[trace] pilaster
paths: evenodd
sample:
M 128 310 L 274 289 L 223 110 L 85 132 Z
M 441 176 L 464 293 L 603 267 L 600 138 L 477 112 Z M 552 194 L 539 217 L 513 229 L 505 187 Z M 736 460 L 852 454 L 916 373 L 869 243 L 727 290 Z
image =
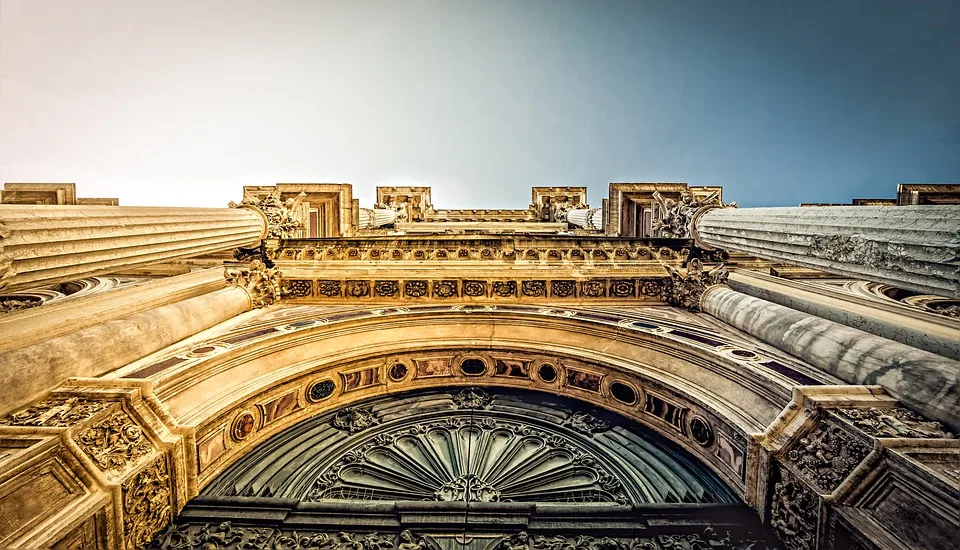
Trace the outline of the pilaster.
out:
M 767 431 L 754 439 L 758 454 L 754 503 L 763 518 L 790 550 L 857 548 L 948 548 L 960 524 L 956 510 L 960 509 L 960 441 L 941 424 L 911 413 L 877 386 L 820 386 L 795 388 L 793 400 Z
M 71 379 L 40 401 L 0 419 L 0 544 L 5 547 L 112 548 L 135 549 L 144 547 L 159 529 L 169 522 L 196 491 L 196 463 L 189 431 L 176 425 L 152 395 L 151 384 L 141 381 L 88 379 Z

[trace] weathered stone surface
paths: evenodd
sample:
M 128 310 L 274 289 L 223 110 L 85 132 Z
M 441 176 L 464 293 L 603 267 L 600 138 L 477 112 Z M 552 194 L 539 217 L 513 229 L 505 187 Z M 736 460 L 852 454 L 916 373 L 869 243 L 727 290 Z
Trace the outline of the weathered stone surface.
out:
M 715 207 L 696 218 L 694 232 L 701 246 L 734 250 L 794 265 L 808 267 L 839 275 L 890 284 L 923 293 L 960 298 L 960 205 L 884 206 L 731 209 Z
M 903 402 L 928 417 L 942 421 L 955 430 L 960 426 L 960 394 L 956 390 L 960 381 L 960 362 L 914 348 L 737 292 L 726 287 L 718 286 L 708 290 L 701 301 L 704 312 L 754 336 L 851 384 L 882 385 Z

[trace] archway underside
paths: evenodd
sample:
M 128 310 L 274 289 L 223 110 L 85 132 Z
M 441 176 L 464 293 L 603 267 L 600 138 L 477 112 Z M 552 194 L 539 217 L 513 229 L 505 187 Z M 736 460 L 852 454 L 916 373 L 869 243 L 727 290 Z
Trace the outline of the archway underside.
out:
M 194 544 L 232 540 L 278 548 L 393 549 L 413 550 L 417 548 L 481 550 L 498 548 L 612 550 L 691 548 L 761 548 L 777 546 L 754 513 L 698 459 L 636 422 L 585 402 L 534 391 L 503 388 L 454 387 L 429 389 L 371 398 L 309 418 L 265 440 L 213 480 L 154 543 L 156 548 L 192 548 Z

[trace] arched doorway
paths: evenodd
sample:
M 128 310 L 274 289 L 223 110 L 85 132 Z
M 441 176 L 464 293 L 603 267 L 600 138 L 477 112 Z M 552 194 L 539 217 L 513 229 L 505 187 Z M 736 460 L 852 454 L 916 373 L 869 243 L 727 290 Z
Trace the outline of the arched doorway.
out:
M 775 547 L 774 542 L 754 514 L 716 474 L 678 446 L 628 418 L 581 401 L 535 391 L 496 387 L 445 387 L 375 397 L 304 420 L 259 444 L 213 480 L 154 543 L 157 548 L 251 548 L 384 550 L 426 548 L 468 550 L 492 550 L 498 548 L 613 550 Z

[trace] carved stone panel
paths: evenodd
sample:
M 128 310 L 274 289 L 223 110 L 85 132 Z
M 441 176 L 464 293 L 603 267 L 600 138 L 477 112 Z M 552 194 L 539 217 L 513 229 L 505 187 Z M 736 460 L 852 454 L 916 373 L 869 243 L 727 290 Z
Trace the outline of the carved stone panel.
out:
M 112 403 L 108 401 L 95 401 L 74 397 L 59 397 L 48 399 L 28 407 L 0 419 L 0 425 L 64 427 L 72 426 L 92 417 L 97 413 L 109 407 Z
M 125 413 L 117 412 L 76 435 L 74 439 L 77 444 L 109 477 L 118 478 L 139 460 L 154 450 L 153 446 L 143 433 L 142 429 Z
M 852 424 L 867 435 L 880 438 L 951 438 L 956 436 L 946 429 L 942 423 L 929 420 L 914 412 L 902 407 L 896 407 L 884 409 L 872 407 L 870 408 L 856 408 L 836 409 L 832 411 L 841 419 Z
M 814 550 L 817 546 L 817 542 L 821 502 L 819 496 L 809 489 L 801 480 L 797 479 L 785 469 L 779 468 L 780 475 L 773 487 L 770 508 L 770 526 L 783 542 L 788 550 Z
M 165 455 L 161 455 L 147 467 L 122 484 L 123 517 L 123 536 L 125 549 L 142 549 L 152 537 L 173 519 L 172 505 L 171 482 Z
M 870 452 L 871 448 L 864 442 L 848 433 L 844 428 L 829 422 L 823 422 L 809 434 L 801 438 L 787 453 L 787 459 L 795 465 L 800 473 L 806 478 L 822 493 L 830 493 L 836 489 Z

